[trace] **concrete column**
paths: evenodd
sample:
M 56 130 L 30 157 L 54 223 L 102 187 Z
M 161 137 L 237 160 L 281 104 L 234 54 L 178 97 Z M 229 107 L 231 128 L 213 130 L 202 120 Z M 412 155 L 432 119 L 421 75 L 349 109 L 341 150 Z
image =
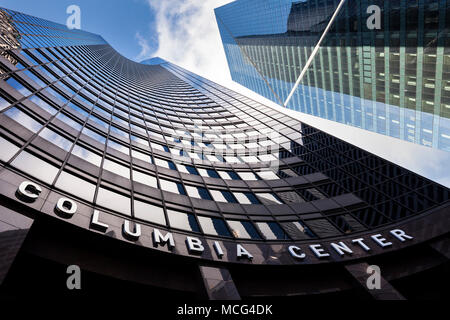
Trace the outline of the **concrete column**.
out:
M 204 266 L 200 266 L 200 270 L 208 297 L 211 300 L 241 300 L 241 298 L 228 270 L 229 269 Z
M 2 284 L 7 275 L 7 274 L 29 231 L 34 220 L 7 208 L 0 206 L 0 285 Z

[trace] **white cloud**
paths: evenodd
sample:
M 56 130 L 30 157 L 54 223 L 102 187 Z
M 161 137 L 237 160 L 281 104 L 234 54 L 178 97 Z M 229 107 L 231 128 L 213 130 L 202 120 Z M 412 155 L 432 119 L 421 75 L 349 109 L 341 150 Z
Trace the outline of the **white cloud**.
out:
M 148 58 L 158 56 L 202 76 L 236 91 L 261 103 L 280 111 L 362 148 L 429 178 L 450 187 L 450 170 L 444 170 L 450 161 L 450 153 L 418 145 L 324 119 L 286 109 L 242 86 L 232 81 L 229 71 L 213 9 L 233 1 L 229 0 L 147 0 L 155 15 L 158 46 L 157 51 L 151 51 L 147 41 L 138 34 L 136 36 L 142 49 L 138 61 Z
M 138 42 L 139 47 L 140 45 L 141 50 L 140 52 L 135 58 L 136 61 L 141 61 L 146 58 L 153 53 L 150 45 L 147 39 L 142 36 L 139 32 L 136 32 L 135 37 Z
M 159 45 L 157 50 L 151 55 L 160 57 L 207 78 L 212 79 L 217 82 L 230 84 L 231 80 L 213 9 L 233 1 L 227 0 L 147 0 L 155 14 L 157 35 Z

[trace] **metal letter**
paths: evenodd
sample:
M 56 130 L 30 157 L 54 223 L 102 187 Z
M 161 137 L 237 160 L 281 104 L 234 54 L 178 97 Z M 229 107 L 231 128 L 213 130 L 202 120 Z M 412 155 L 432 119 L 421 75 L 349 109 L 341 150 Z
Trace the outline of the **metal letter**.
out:
M 388 241 L 384 238 L 383 238 L 381 234 L 376 234 L 378 235 L 372 235 L 371 238 L 379 245 L 383 248 L 386 247 L 390 246 L 393 244 L 390 242 L 385 242 Z
M 134 231 L 131 231 L 130 228 L 130 221 L 126 220 L 124 220 L 123 227 L 123 232 L 125 236 L 130 238 L 135 241 L 137 241 L 141 235 L 141 225 L 139 224 L 135 224 L 135 226 Z
M 223 257 L 224 253 L 219 243 L 220 242 L 215 241 L 213 246 L 218 257 L 221 258 Z
M 29 201 L 33 201 L 37 199 L 42 191 L 41 187 L 38 185 L 32 182 L 28 181 L 24 181 L 19 186 L 17 191 L 19 195 L 23 197 L 27 200 Z
M 153 234 L 153 239 L 154 245 L 161 245 L 163 246 L 166 242 L 168 245 L 169 249 L 171 249 L 175 247 L 175 244 L 172 233 L 168 232 L 165 236 L 162 236 L 161 232 L 157 229 L 154 229 Z
M 324 253 L 323 254 L 324 250 L 319 243 L 314 245 L 311 245 L 309 246 L 310 248 L 316 256 L 318 258 L 324 258 L 329 256 L 329 254 L 328 253 Z
M 351 255 L 353 252 L 345 243 L 341 242 L 337 243 L 339 244 L 333 243 L 331 243 L 331 245 L 336 252 L 340 255 L 342 256 L 346 254 L 344 253 L 347 253 Z
M 203 252 L 204 251 L 204 247 L 202 244 L 201 240 L 197 238 L 187 236 L 186 241 L 187 247 L 190 253 L 196 253 L 198 254 Z
M 94 210 L 94 212 L 91 219 L 90 227 L 93 229 L 95 229 L 102 232 L 106 232 L 109 227 L 110 226 L 99 221 L 99 217 L 100 213 L 98 210 Z
M 60 198 L 57 203 L 56 206 L 56 211 L 61 214 L 64 215 L 71 217 L 74 215 L 77 210 L 77 205 L 73 200 L 66 198 Z
M 299 259 L 303 259 L 307 256 L 306 255 L 305 253 L 300 253 L 301 249 L 299 247 L 295 246 L 290 246 L 288 249 L 289 253 L 295 258 Z
M 407 240 L 412 240 L 413 238 L 413 237 L 406 234 L 403 230 L 399 229 L 395 229 L 390 231 L 390 233 L 395 237 L 402 242 L 405 242 Z
M 237 245 L 237 257 L 240 258 L 245 257 L 252 261 L 253 257 L 242 245 L 238 244 Z
M 365 251 L 369 252 L 371 250 L 370 247 L 369 247 L 363 242 L 364 240 L 363 238 L 360 238 L 352 240 L 352 243 L 358 243 Z

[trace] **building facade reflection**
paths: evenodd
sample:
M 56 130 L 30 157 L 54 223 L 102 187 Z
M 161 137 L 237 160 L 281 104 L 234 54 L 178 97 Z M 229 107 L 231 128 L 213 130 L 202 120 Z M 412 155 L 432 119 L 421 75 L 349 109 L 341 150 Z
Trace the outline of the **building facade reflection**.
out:
M 450 151 L 450 43 L 449 32 L 450 2 L 434 0 L 400 1 L 346 1 L 324 39 L 318 52 L 289 103 L 288 108 L 419 144 Z M 280 104 L 284 103 L 340 1 L 265 1 L 265 5 L 257 9 L 257 0 L 238 0 L 231 4 L 216 9 L 216 15 L 233 80 Z M 375 13 L 367 13 L 371 5 L 379 8 L 379 20 L 380 28 L 368 29 L 368 20 L 377 17 Z M 247 27 L 243 21 L 251 21 L 251 27 Z

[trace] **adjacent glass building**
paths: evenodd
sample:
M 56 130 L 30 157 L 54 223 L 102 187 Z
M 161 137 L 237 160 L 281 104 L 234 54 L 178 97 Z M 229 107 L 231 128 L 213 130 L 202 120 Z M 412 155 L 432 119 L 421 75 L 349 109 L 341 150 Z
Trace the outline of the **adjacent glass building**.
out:
M 2 8 L 2 28 L 15 46 L 4 46 L 0 59 L 0 240 L 0 287 L 0 295 L 23 295 L 43 285 L 50 289 L 64 291 L 56 274 L 68 265 L 79 265 L 91 283 L 100 283 L 104 294 L 111 294 L 108 288 L 143 288 L 148 296 L 160 296 L 234 299 L 259 296 L 274 297 L 304 295 L 380 298 L 418 297 L 409 287 L 410 279 L 419 276 L 438 287 L 449 268 L 445 242 L 449 229 L 449 190 L 418 175 L 159 58 L 139 63 L 124 58 L 99 36 Z M 383 265 L 386 287 L 377 293 L 366 291 L 360 272 L 368 263 Z M 398 271 L 404 261 L 409 261 L 407 270 Z
M 233 80 L 279 104 L 284 105 L 302 71 L 306 72 L 286 107 L 298 111 L 431 147 L 450 151 L 450 1 L 434 0 L 301 0 L 238 0 L 215 10 L 218 24 L 230 70 Z M 323 40 L 316 55 L 311 54 L 322 36 Z M 311 65 L 305 69 L 309 57 L 313 57 Z M 337 11 L 335 19 L 331 19 Z

